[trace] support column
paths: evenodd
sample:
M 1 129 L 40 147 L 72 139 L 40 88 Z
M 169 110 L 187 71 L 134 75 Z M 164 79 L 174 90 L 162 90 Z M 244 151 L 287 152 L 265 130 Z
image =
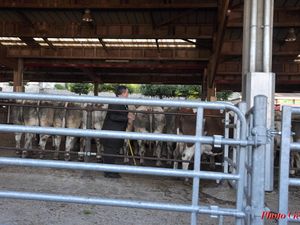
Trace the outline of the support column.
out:
M 98 96 L 99 88 L 99 83 L 98 82 L 94 82 L 94 96 Z
M 242 98 L 247 104 L 247 108 L 249 109 L 253 106 L 254 100 L 254 96 L 259 95 L 265 95 L 267 98 L 267 129 L 271 129 L 273 127 L 274 119 L 274 103 L 275 81 L 275 74 L 271 72 L 272 60 L 272 42 L 273 20 L 273 0 L 267 0 L 263 1 L 257 0 L 244 1 L 244 15 L 243 38 L 243 57 L 242 80 Z M 274 166 L 273 149 L 273 140 L 271 143 L 267 144 L 265 152 L 265 191 L 273 191 L 273 170 Z
M 23 60 L 24 59 L 20 58 L 18 60 L 17 67 L 18 68 L 13 71 L 13 91 L 16 92 L 24 92 L 23 83 Z
M 208 84 L 207 89 L 207 100 L 210 101 L 215 101 L 217 100 L 216 93 L 216 88 L 214 83 L 211 88 Z

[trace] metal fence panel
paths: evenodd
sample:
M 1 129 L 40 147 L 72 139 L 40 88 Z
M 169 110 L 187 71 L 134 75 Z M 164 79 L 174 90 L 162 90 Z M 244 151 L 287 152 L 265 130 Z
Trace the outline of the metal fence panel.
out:
M 288 106 L 283 106 L 282 111 L 282 116 L 281 120 L 282 124 L 281 131 L 281 137 L 280 158 L 280 162 L 279 185 L 279 204 L 278 208 L 280 213 L 286 217 L 279 220 L 279 225 L 287 225 L 289 221 L 292 222 L 296 222 L 300 223 L 300 219 L 294 219 L 292 215 L 290 217 L 288 204 L 289 200 L 289 186 L 300 186 L 300 178 L 289 178 L 290 162 L 290 156 L 291 152 L 300 149 L 300 143 L 295 143 L 291 142 L 292 128 L 292 114 L 300 114 L 300 108 L 295 108 Z
M 118 172 L 150 175 L 188 177 L 193 177 L 193 182 L 192 201 L 191 205 L 184 205 L 128 200 L 110 199 L 62 195 L 44 194 L 25 192 L 0 191 L 0 197 L 49 201 L 60 201 L 74 203 L 107 205 L 114 206 L 133 207 L 140 208 L 187 212 L 191 213 L 191 224 L 196 224 L 198 213 L 210 214 L 219 216 L 219 224 L 222 224 L 223 216 L 232 216 L 236 217 L 236 224 L 245 224 L 246 215 L 251 208 L 250 213 L 254 219 L 251 224 L 263 224 L 257 220 L 259 210 L 262 210 L 261 205 L 264 205 L 263 190 L 263 179 L 257 179 L 259 167 L 257 167 L 257 171 L 252 174 L 252 183 L 246 183 L 246 156 L 247 146 L 257 145 L 252 149 L 263 148 L 265 144 L 264 135 L 266 128 L 262 120 L 261 115 L 255 116 L 258 113 L 263 114 L 266 106 L 264 103 L 265 97 L 261 96 L 257 96 L 254 110 L 250 113 L 254 113 L 255 121 L 254 128 L 257 132 L 253 134 L 248 132 L 245 115 L 241 110 L 231 104 L 222 102 L 213 102 L 181 101 L 133 99 L 83 96 L 66 96 L 22 93 L 2 93 L 0 95 L 0 99 L 13 99 L 36 100 L 89 103 L 128 104 L 155 106 L 180 107 L 189 107 L 197 109 L 196 132 L 196 136 L 161 134 L 144 134 L 133 132 L 110 131 L 102 130 L 98 131 L 89 129 L 83 130 L 77 129 L 33 127 L 14 125 L 0 125 L 0 131 L 13 132 L 27 132 L 44 134 L 61 135 L 92 137 L 103 137 L 148 140 L 152 140 L 196 143 L 196 148 L 194 158 L 194 170 L 177 170 L 164 168 L 138 167 L 120 165 L 100 164 L 95 163 L 63 162 L 48 160 L 24 159 L 0 157 L 0 165 L 9 165 L 74 169 Z M 236 195 L 237 200 L 235 209 L 230 208 L 208 207 L 199 205 L 199 191 L 200 179 L 204 179 L 225 180 L 223 179 L 235 180 L 237 188 Z M 213 144 L 232 145 L 237 146 L 237 168 L 233 173 L 229 174 L 217 172 L 200 171 L 201 156 L 200 152 L 201 144 Z M 220 109 L 233 111 L 238 116 L 239 132 L 239 139 L 225 138 L 218 138 L 202 136 L 203 126 L 203 109 L 212 109 L 216 110 Z M 250 187 L 252 184 L 252 191 L 259 191 L 259 196 L 253 201 L 247 201 L 247 197 L 244 192 L 245 187 Z M 253 165 L 254 169 L 261 162 L 254 156 Z M 255 137 L 250 140 L 247 135 Z M 255 190 L 255 185 L 259 185 Z

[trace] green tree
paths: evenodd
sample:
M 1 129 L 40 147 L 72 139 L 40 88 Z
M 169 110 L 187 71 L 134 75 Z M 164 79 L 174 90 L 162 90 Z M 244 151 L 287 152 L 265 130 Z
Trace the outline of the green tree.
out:
M 179 97 L 194 98 L 198 98 L 201 92 L 201 87 L 198 85 L 141 85 L 141 93 L 147 96 L 157 96 L 161 98 L 164 97 Z
M 233 92 L 230 90 L 224 90 L 226 91 L 219 92 L 218 91 L 216 95 L 217 99 L 217 100 L 224 101 L 228 100 L 228 99 L 232 94 Z
M 130 94 L 131 93 L 140 93 L 140 85 L 138 84 L 115 84 L 105 83 L 107 84 L 102 84 L 99 86 L 99 90 L 105 92 L 115 92 L 116 88 L 120 85 L 123 85 L 127 87 Z
M 141 85 L 141 87 L 140 89 L 142 94 L 146 96 L 158 96 L 159 98 L 168 97 L 174 97 L 176 92 L 176 86 L 174 85 L 151 85 L 145 84 L 147 85 Z
M 68 85 L 68 89 L 72 92 L 79 94 L 79 95 L 84 94 L 88 94 L 92 87 L 92 85 L 88 83 L 72 83 Z
M 56 84 L 54 85 L 55 89 L 60 90 L 65 90 L 66 88 L 64 85 L 60 84 Z
M 201 86 L 197 85 L 179 85 L 177 86 L 176 95 L 178 97 L 195 98 L 199 98 L 201 91 Z

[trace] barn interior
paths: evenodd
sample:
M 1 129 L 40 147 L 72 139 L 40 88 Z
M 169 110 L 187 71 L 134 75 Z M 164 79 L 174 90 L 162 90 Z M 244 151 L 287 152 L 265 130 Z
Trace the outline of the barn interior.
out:
M 98 84 L 105 83 L 179 84 L 198 84 L 203 86 L 204 95 L 213 90 L 220 91 L 224 90 L 241 91 L 242 75 L 243 23 L 244 0 L 238 0 L 184 0 L 159 0 L 155 1 L 139 0 L 92 0 L 88 1 L 78 0 L 51 1 L 35 0 L 28 1 L 20 0 L 1 0 L 0 5 L 0 82 L 14 81 L 14 91 L 21 91 L 23 81 L 30 82 L 86 82 Z M 300 0 L 275 0 L 274 4 L 273 31 L 272 70 L 276 75 L 276 92 L 298 92 L 300 83 L 300 41 Z

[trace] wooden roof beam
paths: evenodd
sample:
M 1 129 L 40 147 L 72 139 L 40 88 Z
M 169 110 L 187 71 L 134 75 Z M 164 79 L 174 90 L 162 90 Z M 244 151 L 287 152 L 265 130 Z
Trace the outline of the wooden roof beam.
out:
M 219 12 L 218 21 L 218 29 L 216 35 L 216 37 L 213 50 L 213 54 L 209 61 L 207 74 L 208 78 L 208 84 L 210 88 L 213 84 L 215 77 L 217 69 L 218 64 L 218 60 L 219 60 L 223 42 L 225 30 L 226 28 L 228 17 L 230 11 L 228 11 L 230 3 L 230 0 L 223 0 L 225 1 L 221 1 L 221 8 Z
M 164 21 L 159 22 L 161 23 L 155 24 L 154 28 L 157 29 L 163 26 L 169 25 L 169 24 L 174 22 L 179 19 L 195 12 L 195 10 L 193 9 L 189 9 L 191 10 L 187 10 L 183 12 L 179 13 L 178 14 L 173 16 L 174 17 L 169 18 Z
M 108 53 L 108 49 L 105 42 L 104 42 L 102 38 L 98 38 L 100 43 L 101 43 L 102 46 L 106 53 Z
M 65 37 L 78 37 L 93 38 L 97 37 L 106 38 L 132 38 L 132 37 L 145 39 L 150 38 L 156 38 L 160 39 L 169 38 L 182 38 L 190 39 L 194 38 L 199 39 L 211 39 L 213 34 L 214 26 L 213 24 L 172 24 L 172 34 L 167 27 L 162 27 L 154 30 L 152 23 L 146 24 L 96 24 L 92 30 L 89 25 L 82 24 L 77 22 L 67 23 L 43 23 L 43 27 L 48 27 L 41 32 L 37 29 L 31 29 L 32 27 L 26 23 L 22 22 L 14 22 L 2 21 L 0 24 L 0 36 L 39 37 L 45 38 L 50 37 L 58 37 L 56 38 Z
M 160 53 L 158 53 L 156 48 L 143 49 L 129 48 L 110 48 L 108 53 L 102 48 L 77 48 L 63 47 L 59 48 L 55 51 L 49 48 L 43 48 L 35 49 L 37 48 L 19 47 L 14 48 L 10 48 L 7 53 L 7 57 L 22 58 L 36 58 L 69 59 L 100 59 L 104 60 L 111 59 L 118 60 L 116 59 L 125 60 L 151 60 L 155 61 L 160 60 L 190 61 L 208 61 L 210 54 L 209 50 L 202 50 L 194 48 L 183 49 L 169 48 L 160 49 Z
M 101 83 L 103 82 L 101 78 L 101 77 L 98 76 L 92 69 L 86 68 L 81 68 L 84 73 L 94 82 Z
M 155 39 L 157 50 L 160 54 L 160 49 L 158 41 L 158 39 Z
M 112 9 L 171 9 L 169 8 L 177 9 L 175 8 L 181 9 L 196 8 L 194 9 L 203 8 L 205 9 L 210 8 L 216 8 L 217 6 L 216 0 L 207 0 L 197 1 L 189 0 L 172 2 L 164 1 L 154 1 L 144 0 L 134 1 L 136 0 L 117 1 L 109 0 L 111 1 L 103 0 L 91 0 L 87 1 L 69 0 L 52 1 L 36 0 L 25 1 L 23 0 L 0 0 L 0 8 L 15 8 L 30 9 L 34 8 L 41 9 L 82 9 L 86 8 L 93 9 L 105 9 L 103 10 Z

